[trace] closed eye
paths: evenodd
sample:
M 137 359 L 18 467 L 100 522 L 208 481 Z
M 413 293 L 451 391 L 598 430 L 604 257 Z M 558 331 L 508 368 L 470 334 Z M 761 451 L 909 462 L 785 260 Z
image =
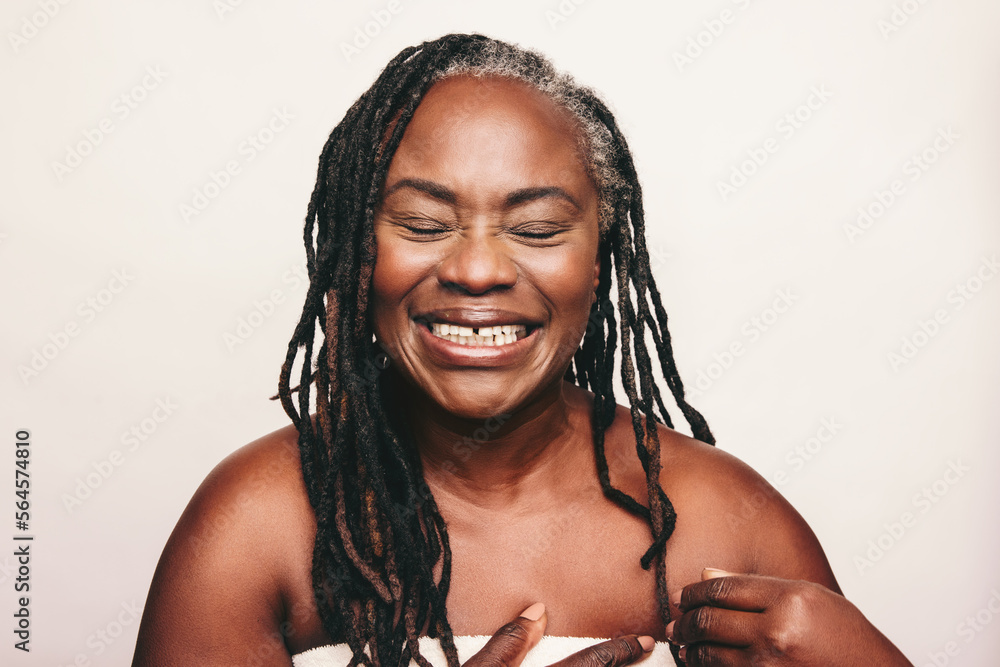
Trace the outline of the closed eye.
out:
M 553 237 L 560 232 L 556 231 L 538 232 L 531 231 L 517 231 L 516 234 L 522 237 L 534 239 L 547 239 Z
M 420 235 L 430 235 L 442 233 L 447 230 L 440 228 L 435 228 L 414 226 L 404 225 L 407 230 L 413 233 Z
M 517 225 L 508 231 L 514 236 L 529 240 L 538 241 L 550 240 L 567 230 L 563 226 L 545 222 L 534 222 Z
M 422 218 L 407 218 L 397 221 L 397 224 L 412 234 L 420 236 L 432 236 L 445 233 L 450 230 L 448 226 L 438 221 Z

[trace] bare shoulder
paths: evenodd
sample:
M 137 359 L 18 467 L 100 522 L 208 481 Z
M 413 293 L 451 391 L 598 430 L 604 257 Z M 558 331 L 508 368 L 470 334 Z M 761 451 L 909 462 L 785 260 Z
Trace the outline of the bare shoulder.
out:
M 827 559 L 813 531 L 786 499 L 757 472 L 734 456 L 714 446 L 701 442 L 662 425 L 658 425 L 661 456 L 660 482 L 679 517 L 668 547 L 669 568 L 685 583 L 699 580 L 702 568 L 713 567 L 731 571 L 814 581 L 840 592 Z M 646 481 L 635 451 L 635 438 L 628 409 L 620 406 L 615 421 L 608 433 L 610 469 L 616 463 L 626 472 L 629 485 L 635 490 Z M 612 440 L 616 458 L 612 462 Z
M 194 495 L 179 521 L 167 546 L 173 556 L 175 550 L 184 556 L 214 567 L 222 563 L 232 563 L 230 556 L 255 544 L 256 557 L 265 557 L 269 554 L 261 540 L 270 536 L 295 533 L 314 524 L 300 469 L 296 430 L 292 427 L 286 427 L 265 436 L 235 451 L 218 464 L 206 478 Z
M 134 665 L 225 664 L 264 655 L 263 664 L 290 665 L 282 631 L 289 591 L 308 569 L 316 523 L 302 481 L 295 428 L 284 428 L 244 446 L 219 463 L 196 491 L 168 540 L 154 574 L 140 628 Z
M 290 426 L 269 434 L 240 448 L 221 461 L 206 478 L 194 496 L 185 514 L 191 513 L 194 520 L 206 516 L 210 521 L 199 521 L 210 535 L 217 531 L 227 531 L 229 538 L 237 537 L 233 533 L 275 530 L 304 522 L 308 524 L 313 520 L 301 473 L 296 429 Z

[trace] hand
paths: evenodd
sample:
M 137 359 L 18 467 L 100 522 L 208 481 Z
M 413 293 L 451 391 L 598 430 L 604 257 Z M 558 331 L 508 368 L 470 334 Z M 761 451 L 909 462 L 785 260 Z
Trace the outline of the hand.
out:
M 682 613 L 666 627 L 668 639 L 683 646 L 679 655 L 688 667 L 742 666 L 765 666 L 828 667 L 866 665 L 893 666 L 912 666 L 901 652 L 869 622 L 857 608 L 843 597 L 816 583 L 754 575 L 739 575 L 709 568 L 703 571 L 701 582 L 691 584 L 671 596 L 671 605 Z
M 543 603 L 536 603 L 528 608 L 516 619 L 500 628 L 480 651 L 464 663 L 463 667 L 518 667 L 530 649 L 536 645 L 543 635 L 547 620 Z M 590 646 L 556 663 L 552 667 L 620 667 L 631 664 L 649 653 L 656 644 L 651 636 L 626 635 Z

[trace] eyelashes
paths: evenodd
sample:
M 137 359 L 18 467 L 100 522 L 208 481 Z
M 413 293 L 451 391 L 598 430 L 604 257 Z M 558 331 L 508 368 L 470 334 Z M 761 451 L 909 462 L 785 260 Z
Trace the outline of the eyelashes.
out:
M 566 224 L 543 221 L 531 221 L 531 222 L 506 225 L 500 231 L 501 235 L 533 241 L 541 241 L 550 240 L 567 231 Z M 428 218 L 405 218 L 394 221 L 397 225 L 413 236 L 429 238 L 444 237 L 449 233 L 458 230 L 455 225 Z

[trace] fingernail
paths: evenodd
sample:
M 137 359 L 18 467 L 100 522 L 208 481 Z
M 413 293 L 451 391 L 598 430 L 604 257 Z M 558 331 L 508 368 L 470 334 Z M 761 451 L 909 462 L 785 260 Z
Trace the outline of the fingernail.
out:
M 708 579 L 721 577 L 726 576 L 731 576 L 733 573 L 721 569 L 715 568 L 707 568 L 709 567 L 703 569 L 703 579 Z
M 671 621 L 666 627 L 665 632 L 667 638 L 671 643 L 675 643 L 673 635 L 673 630 L 675 625 L 675 621 Z
M 648 653 L 648 652 L 652 651 L 655 645 L 655 640 L 650 636 L 639 636 L 638 640 L 644 651 Z
M 669 596 L 669 603 L 675 606 L 680 606 L 682 595 L 682 590 L 678 590 L 673 593 Z
M 678 655 L 681 661 L 685 661 L 686 659 L 686 647 L 683 647 L 679 649 Z
M 545 607 L 543 603 L 538 602 L 525 609 L 519 616 L 532 621 L 537 621 L 545 613 Z

